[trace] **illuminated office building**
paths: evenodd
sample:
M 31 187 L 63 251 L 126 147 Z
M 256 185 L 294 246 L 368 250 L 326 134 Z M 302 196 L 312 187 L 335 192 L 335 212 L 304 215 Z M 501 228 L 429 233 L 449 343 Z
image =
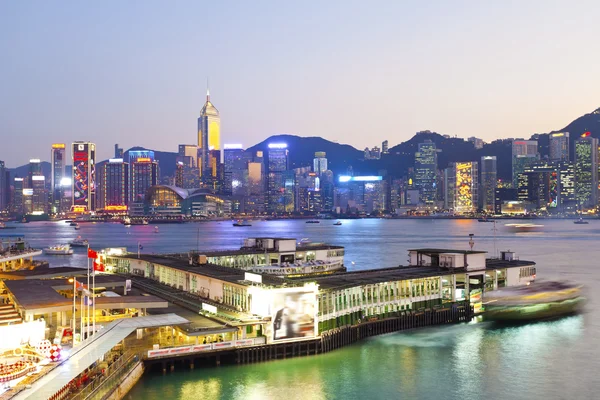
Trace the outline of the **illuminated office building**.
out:
M 262 161 L 252 161 L 247 164 L 248 171 L 247 172 L 246 209 L 248 213 L 261 214 L 265 212 L 264 173 Z M 262 153 L 260 158 L 262 159 Z
M 325 152 L 315 152 L 315 156 L 313 162 L 313 172 L 314 172 L 319 176 L 328 169 L 328 163 Z
M 382 150 L 381 148 L 382 154 L 388 154 L 389 152 L 389 144 L 388 140 L 386 140 L 382 142 Z
M 129 170 L 129 164 L 121 158 L 117 159 L 111 159 L 103 165 L 102 181 L 101 185 L 102 189 L 102 207 L 105 211 L 112 212 L 126 212 L 129 201 L 129 188 L 130 190 L 129 179 L 130 175 Z
M 445 175 L 452 177 L 452 184 L 448 184 L 446 198 L 452 198 L 452 204 L 448 209 L 453 209 L 456 214 L 466 214 L 475 212 L 477 210 L 478 194 L 478 162 L 458 162 L 456 163 L 451 163 Z
M 210 92 L 207 90 L 206 102 L 201 110 L 198 120 L 198 147 L 200 151 L 201 165 L 201 173 L 203 177 L 206 171 L 210 168 L 210 163 L 209 150 L 220 150 L 220 119 L 219 112 L 210 101 Z
M 267 172 L 267 211 L 270 213 L 281 213 L 286 212 L 286 182 L 290 178 L 284 175 L 289 168 L 289 155 L 286 143 L 272 143 L 268 145 Z
M 18 214 L 24 214 L 24 179 L 19 177 L 14 177 L 14 194 L 12 204 L 12 212 Z
M 51 183 L 50 188 L 52 203 L 52 208 L 51 212 L 54 213 L 60 212 L 60 208 L 63 190 L 62 192 L 61 181 L 65 177 L 66 157 L 66 145 L 61 143 L 59 144 L 52 144 L 51 151 Z
M 72 163 L 73 167 L 72 180 L 72 199 L 71 203 L 74 210 L 79 211 L 91 211 L 95 210 L 96 198 L 95 163 L 96 151 L 95 144 L 88 142 L 74 142 L 72 145 Z
M 338 184 L 335 189 L 334 202 L 334 207 L 339 207 L 341 212 L 360 213 L 365 213 L 382 212 L 388 210 L 388 203 L 386 205 L 387 183 L 382 176 L 354 176 L 342 175 L 338 177 Z
M 179 160 L 176 164 L 175 182 L 174 182 L 176 187 L 183 188 L 184 186 L 184 172 L 185 170 L 184 163 L 180 161 Z
M 575 156 L 574 162 L 575 190 L 576 199 L 580 206 L 585 207 L 593 207 L 597 205 L 598 199 L 598 139 L 588 136 L 576 139 L 574 152 Z
M 178 154 L 177 161 L 183 163 L 185 167 L 192 168 L 199 168 L 199 147 L 195 145 L 180 144 L 178 147 Z
M 245 188 L 245 178 L 248 163 L 251 159 L 250 155 L 244 152 L 242 144 L 225 144 L 223 152 L 224 154 L 224 179 L 222 193 L 226 195 L 243 195 Z
M 518 175 L 523 172 L 528 168 L 539 161 L 538 144 L 537 140 L 514 140 L 512 143 L 512 175 L 513 187 L 517 189 L 518 183 Z
M 517 192 L 518 200 L 530 204 L 536 209 L 548 210 L 558 207 L 559 201 L 560 185 L 558 164 L 552 163 L 539 163 L 530 167 L 523 172 L 519 174 Z
M 495 190 L 497 186 L 497 161 L 496 156 L 485 156 L 481 158 L 481 165 L 480 172 L 481 176 L 479 190 L 479 208 L 484 211 L 491 213 L 493 213 L 495 209 L 494 203 L 495 201 Z
M 46 181 L 44 175 L 35 175 L 31 177 L 31 188 L 30 186 L 32 196 L 31 213 L 44 214 L 48 212 L 48 201 L 46 189 Z
M 572 212 L 577 210 L 577 199 L 575 193 L 575 181 L 574 162 L 560 162 L 558 166 L 559 178 L 559 185 L 558 206 L 562 212 Z
M 436 145 L 431 140 L 427 140 L 423 143 L 418 143 L 418 150 L 415 154 L 415 174 L 414 185 L 420 192 L 420 198 L 421 202 L 427 205 L 432 205 L 435 203 L 437 190 L 436 185 L 437 163 L 437 152 Z
M 142 203 L 149 188 L 158 184 L 159 182 L 159 170 L 158 161 L 155 160 L 153 151 L 145 150 L 138 150 L 134 151 L 129 151 L 129 168 L 130 172 L 129 183 L 129 206 L 132 203 Z
M 561 132 L 559 133 L 554 133 L 549 135 L 549 149 L 550 161 L 569 161 L 569 132 Z

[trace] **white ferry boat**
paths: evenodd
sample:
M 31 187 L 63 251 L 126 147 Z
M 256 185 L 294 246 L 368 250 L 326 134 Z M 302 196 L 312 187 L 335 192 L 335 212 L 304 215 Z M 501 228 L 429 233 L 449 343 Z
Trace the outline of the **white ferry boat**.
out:
M 44 249 L 44 253 L 48 255 L 72 255 L 73 253 L 73 249 L 71 249 L 69 244 L 65 244 L 63 245 L 58 245 L 49 247 Z
M 78 236 L 78 237 L 70 242 L 69 243 L 70 246 L 73 247 L 88 247 L 89 245 L 89 243 L 87 239 L 82 239 L 81 236 Z

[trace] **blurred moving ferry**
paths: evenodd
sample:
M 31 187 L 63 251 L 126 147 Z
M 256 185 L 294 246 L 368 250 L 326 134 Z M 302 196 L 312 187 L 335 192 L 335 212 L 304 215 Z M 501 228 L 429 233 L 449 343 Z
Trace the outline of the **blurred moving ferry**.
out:
M 557 317 L 580 311 L 585 301 L 582 285 L 568 282 L 551 281 L 533 282 L 527 284 L 527 285 L 503 288 L 486 293 L 484 297 L 485 319 L 493 321 L 522 321 L 543 319 Z

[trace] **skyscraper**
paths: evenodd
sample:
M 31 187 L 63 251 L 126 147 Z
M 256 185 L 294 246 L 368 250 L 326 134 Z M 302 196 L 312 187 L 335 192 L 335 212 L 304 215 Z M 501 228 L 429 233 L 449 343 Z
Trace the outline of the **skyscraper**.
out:
M 550 141 L 549 145 L 550 161 L 569 161 L 569 132 L 562 132 L 550 134 L 549 141 Z
M 558 179 L 559 183 L 558 206 L 562 212 L 571 211 L 577 211 L 577 199 L 575 195 L 575 185 L 574 162 L 559 162 L 559 175 Z
M 63 143 L 59 143 L 55 144 L 52 144 L 51 151 L 51 185 L 50 187 L 52 203 L 52 208 L 51 212 L 54 213 L 60 212 L 60 206 L 62 195 L 61 181 L 65 176 L 66 159 L 65 154 L 66 145 Z
M 313 161 L 313 172 L 314 172 L 319 176 L 328 169 L 328 163 L 325 152 L 315 152 L 315 157 Z
M 539 160 L 538 145 L 537 140 L 514 140 L 512 144 L 512 173 L 513 187 L 518 188 L 518 175 L 534 164 Z
M 95 143 L 79 141 L 72 144 L 72 163 L 73 167 L 72 182 L 72 203 L 74 210 L 81 211 L 91 211 L 95 210 L 96 200 L 95 163 Z
M 241 144 L 224 144 L 223 156 L 224 160 L 224 183 L 222 193 L 228 195 L 238 195 L 242 194 L 244 187 L 245 174 L 247 169 L 247 164 L 250 157 L 245 153 Z
M 436 194 L 437 190 L 436 185 L 437 159 L 437 152 L 436 145 L 431 140 L 427 140 L 423 143 L 419 143 L 418 150 L 415 154 L 415 186 L 420 192 L 420 198 L 421 202 L 427 205 L 433 205 L 436 200 Z
M 102 205 L 105 211 L 114 212 L 126 211 L 129 201 L 129 188 L 130 190 L 129 179 L 130 175 L 129 170 L 129 164 L 121 158 L 117 159 L 111 159 L 103 165 L 102 182 Z
M 154 151 L 144 150 L 138 150 L 134 151 L 129 151 L 129 162 L 130 176 L 129 180 L 130 184 L 129 195 L 129 203 L 140 203 L 144 201 L 146 192 L 149 188 L 158 184 L 159 180 L 159 168 L 158 163 L 154 157 Z
M 381 148 L 382 154 L 388 154 L 389 152 L 389 144 L 388 140 L 386 140 L 382 142 L 382 150 Z
M 20 177 L 14 177 L 14 196 L 12 206 L 12 211 L 17 214 L 22 214 L 24 211 L 24 179 Z
M 200 149 L 202 162 L 201 167 L 201 173 L 204 177 L 206 171 L 210 168 L 210 163 L 209 150 L 220 150 L 220 119 L 219 112 L 210 101 L 210 92 L 207 90 L 206 102 L 201 110 L 198 120 L 198 148 Z
M 267 211 L 270 213 L 280 213 L 285 212 L 286 201 L 285 190 L 286 178 L 285 173 L 289 168 L 289 164 L 287 144 L 283 143 L 270 143 L 268 146 L 268 161 L 267 170 L 268 174 L 267 183 Z
M 578 138 L 575 144 L 575 158 L 574 163 L 575 185 L 575 195 L 580 206 L 593 207 L 597 205 L 598 199 L 598 139 L 589 136 Z
M 458 162 L 456 163 L 451 163 L 450 167 L 454 174 L 454 179 L 453 208 L 456 213 L 463 214 L 472 213 L 476 211 L 478 198 L 478 162 Z
M 481 175 L 479 191 L 479 208 L 487 212 L 493 213 L 495 210 L 494 201 L 495 203 L 495 190 L 497 186 L 497 161 L 496 156 L 485 156 L 481 158 Z

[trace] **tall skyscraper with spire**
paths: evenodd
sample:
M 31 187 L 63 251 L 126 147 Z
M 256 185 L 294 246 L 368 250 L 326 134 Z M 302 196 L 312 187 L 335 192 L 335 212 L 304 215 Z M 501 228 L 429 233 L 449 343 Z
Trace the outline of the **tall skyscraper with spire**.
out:
M 220 119 L 219 112 L 213 104 L 211 103 L 209 89 L 207 88 L 206 102 L 202 108 L 198 120 L 198 146 L 201 156 L 201 175 L 205 175 L 210 169 L 210 150 L 220 150 Z

